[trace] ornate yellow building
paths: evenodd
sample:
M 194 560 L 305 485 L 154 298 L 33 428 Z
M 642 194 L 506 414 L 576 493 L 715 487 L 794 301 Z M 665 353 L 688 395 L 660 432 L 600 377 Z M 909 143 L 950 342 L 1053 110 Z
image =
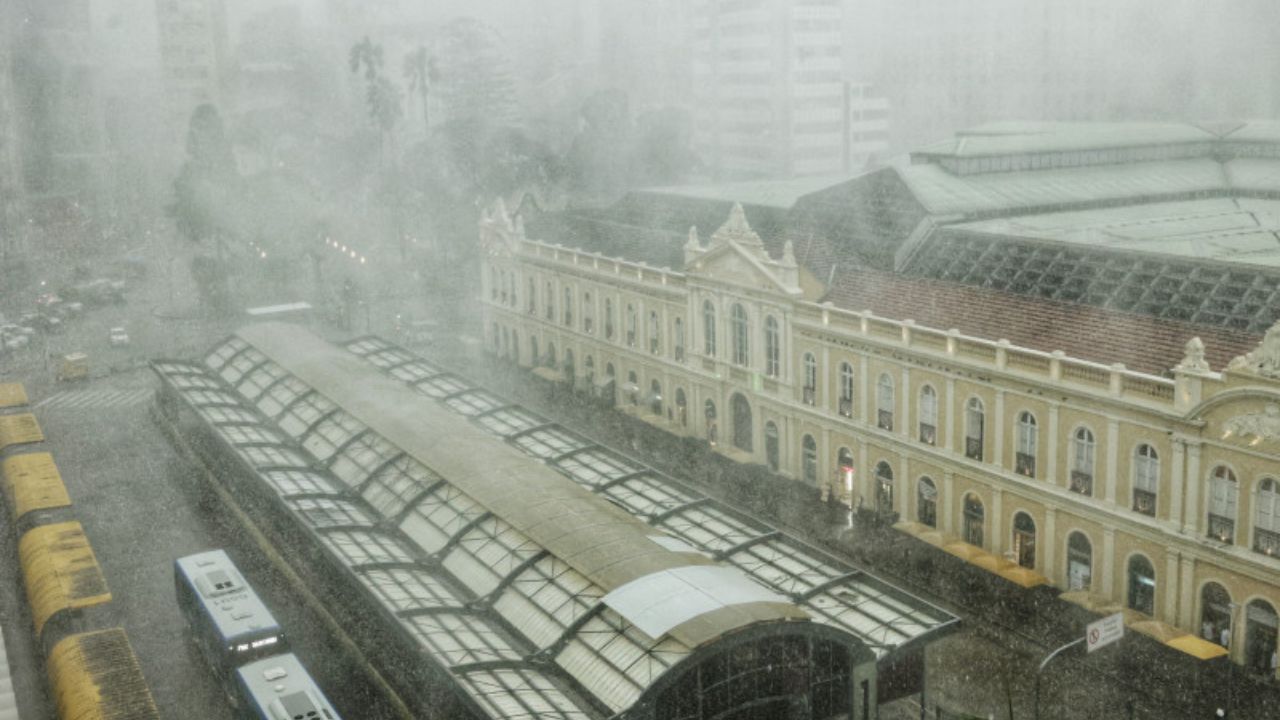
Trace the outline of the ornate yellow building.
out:
M 1274 674 L 1280 580 L 1280 326 L 1263 295 L 1277 292 L 1271 269 L 1235 257 L 1210 259 L 1170 242 L 1230 244 L 1249 234 L 1228 229 L 1235 207 L 1267 204 L 1280 188 L 1212 189 L 1168 185 L 1208 164 L 1238 170 L 1246 147 L 1177 127 L 1145 145 L 1119 130 L 1115 142 L 1097 128 L 1010 143 L 1014 169 L 965 171 L 966 156 L 917 157 L 917 165 L 877 171 L 793 202 L 736 205 L 705 244 L 695 228 L 672 245 L 669 222 L 640 245 L 601 241 L 599 217 L 586 233 L 581 225 L 541 223 L 563 237 L 528 238 L 522 218 L 499 205 L 481 223 L 485 336 L 489 350 L 548 379 L 609 398 L 621 409 L 675 434 L 704 438 L 732 460 L 760 464 L 849 504 L 895 518 L 899 528 L 958 553 L 967 552 L 1023 584 L 1051 583 L 1085 605 L 1125 608 L 1153 634 L 1185 635 L 1229 646 L 1233 659 L 1256 672 Z M 1018 273 L 1029 271 L 1045 247 L 1059 254 L 1039 271 L 1059 290 L 1087 269 L 1089 284 L 1074 298 L 1051 296 L 1033 286 L 998 286 L 998 270 L 1027 246 Z M 1070 200 L 1050 206 L 1041 196 L 1010 203 L 1004 209 L 940 207 L 938 198 L 989 190 L 994 182 L 1022 188 L 1053 187 Z M 1077 234 L 1136 226 L 1159 247 L 1116 246 Z M 946 275 L 980 241 L 986 254 L 958 279 Z M 747 223 L 752 210 L 782 228 L 766 242 Z M 1161 304 L 1155 292 L 1181 271 L 1186 277 Z M 633 249 L 630 260 L 593 251 L 600 247 Z M 1128 268 L 1112 288 L 1098 280 L 1117 267 Z M 823 207 L 853 219 L 824 223 Z M 675 249 L 679 270 L 656 266 Z M 1275 220 L 1254 206 L 1258 227 Z M 1155 258 L 1163 263 L 1150 278 L 1142 274 Z M 1076 264 L 1054 280 L 1064 257 Z

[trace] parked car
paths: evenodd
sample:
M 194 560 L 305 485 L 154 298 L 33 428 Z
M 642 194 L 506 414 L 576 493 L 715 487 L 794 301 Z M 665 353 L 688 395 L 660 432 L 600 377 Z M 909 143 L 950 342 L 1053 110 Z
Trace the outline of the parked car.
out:
M 54 377 L 59 381 L 65 381 L 86 379 L 89 375 L 88 357 L 83 353 L 73 353 L 64 355 Z
M 124 327 L 112 327 L 109 331 L 108 337 L 110 345 L 114 347 L 125 346 L 131 342 L 128 334 Z

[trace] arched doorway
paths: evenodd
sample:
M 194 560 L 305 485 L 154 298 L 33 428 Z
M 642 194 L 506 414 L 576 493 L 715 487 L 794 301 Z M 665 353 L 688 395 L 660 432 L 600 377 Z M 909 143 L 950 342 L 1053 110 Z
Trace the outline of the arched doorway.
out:
M 677 419 L 681 427 L 687 427 L 688 416 L 687 409 L 687 401 L 686 396 L 683 390 L 678 388 L 675 394 L 675 399 Z
M 875 478 L 876 482 L 875 493 L 877 514 L 886 515 L 893 512 L 894 501 L 893 484 L 894 478 L 892 469 L 888 462 L 880 461 L 875 468 Z
M 624 388 L 631 406 L 638 406 L 640 390 L 638 383 L 637 373 L 633 370 L 628 372 L 627 382 Z
M 936 486 L 932 479 L 927 476 L 922 476 L 918 482 L 917 505 L 917 521 L 930 527 L 937 527 L 936 515 L 937 501 L 937 491 Z
M 1215 582 L 1208 582 L 1201 590 L 1200 636 L 1207 641 L 1222 644 L 1225 648 L 1229 643 L 1229 635 L 1231 624 L 1231 599 L 1227 590 L 1221 585 Z
M 981 499 L 974 495 L 970 494 L 965 496 L 963 506 L 963 530 L 965 542 L 978 547 L 982 547 L 984 543 L 984 530 L 985 510 Z
M 704 410 L 706 421 L 706 431 L 708 442 L 714 447 L 718 441 L 717 413 L 715 403 L 709 399 L 705 401 Z
M 1245 665 L 1251 672 L 1274 675 L 1275 669 L 1272 658 L 1277 649 L 1277 637 L 1278 619 L 1276 610 L 1268 601 L 1259 598 L 1252 601 L 1245 608 L 1246 621 L 1245 632 Z
M 663 412 L 663 400 L 660 382 L 654 378 L 651 382 L 649 397 L 650 410 L 654 415 L 661 416 Z
M 837 482 L 840 493 L 846 498 L 851 497 L 854 489 L 854 460 L 852 452 L 849 448 L 841 447 L 837 454 Z
M 1035 568 L 1036 525 L 1029 513 L 1019 512 L 1014 515 L 1013 532 L 1013 551 L 1018 564 L 1026 568 Z
M 817 485 L 817 445 L 815 439 L 810 435 L 806 434 L 802 440 L 802 476 L 805 483 L 811 485 Z
M 601 397 L 610 407 L 616 403 L 616 376 L 615 369 L 612 363 L 607 363 L 605 369 L 605 375 L 604 382 L 601 389 Z
M 751 453 L 753 445 L 752 411 L 749 403 L 742 394 L 734 394 L 731 399 L 731 403 L 733 427 L 733 445 L 739 449 Z
M 764 428 L 766 461 L 771 471 L 778 472 L 780 467 L 780 441 L 778 428 L 775 423 L 771 421 L 767 421 Z
M 563 363 L 562 365 L 564 374 L 570 383 L 576 383 L 575 366 L 575 358 L 572 349 L 566 348 L 564 352 Z
M 1155 573 L 1154 568 L 1149 559 L 1140 554 L 1136 554 L 1130 558 L 1128 565 L 1128 588 L 1127 607 L 1150 616 L 1154 616 L 1155 580 Z
M 584 376 L 589 387 L 594 383 L 595 377 L 594 373 L 595 371 L 594 360 L 591 355 L 587 355 L 584 360 Z
M 1081 590 L 1089 590 L 1091 586 L 1091 574 L 1092 552 L 1091 542 L 1084 533 L 1076 531 L 1069 534 L 1067 546 L 1067 581 L 1068 589 L 1072 591 Z

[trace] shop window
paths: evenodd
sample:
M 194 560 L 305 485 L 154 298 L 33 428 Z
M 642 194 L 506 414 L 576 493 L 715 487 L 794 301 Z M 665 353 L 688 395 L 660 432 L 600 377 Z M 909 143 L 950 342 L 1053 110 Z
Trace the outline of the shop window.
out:
M 918 480 L 917 505 L 917 521 L 927 526 L 937 528 L 937 504 L 938 492 L 935 484 L 931 478 L 924 476 Z
M 1015 514 L 1012 541 L 1012 548 L 1016 562 L 1024 568 L 1034 569 L 1035 565 L 1036 528 L 1034 520 L 1027 512 L 1019 512 Z
M 1228 647 L 1230 643 L 1230 634 L 1232 623 L 1232 601 L 1228 592 L 1223 586 L 1215 582 L 1207 582 L 1201 591 L 1199 635 L 1205 640 Z
M 1210 483 L 1210 495 L 1207 535 L 1223 543 L 1232 544 L 1234 540 L 1237 505 L 1238 487 L 1235 474 L 1225 466 L 1217 466 L 1211 474 Z
M 886 461 L 880 461 L 875 468 L 876 494 L 876 511 L 882 515 L 887 515 L 893 512 L 894 502 L 894 476 L 891 466 Z
M 1087 591 L 1091 588 L 1092 546 L 1087 536 L 1083 532 L 1076 531 L 1069 534 L 1067 546 L 1067 586 L 1070 591 Z
M 817 447 L 815 439 L 810 435 L 805 434 L 802 440 L 802 479 L 809 485 L 817 485 Z
M 984 527 L 985 513 L 983 504 L 979 498 L 971 494 L 965 496 L 963 507 L 963 527 L 964 541 L 977 547 L 983 547 L 984 541 Z
M 767 421 L 765 425 L 765 447 L 766 461 L 770 470 L 774 472 L 778 472 L 780 468 L 780 440 L 778 428 L 773 421 Z
M 1016 430 L 1017 434 L 1015 453 L 1015 472 L 1028 477 L 1035 477 L 1036 467 L 1037 441 L 1037 422 L 1033 414 L 1024 410 L 1019 416 Z
M 1130 558 L 1128 565 L 1128 584 L 1127 607 L 1131 609 L 1149 616 L 1155 616 L 1155 602 L 1156 578 L 1154 568 L 1149 559 L 1139 553 Z

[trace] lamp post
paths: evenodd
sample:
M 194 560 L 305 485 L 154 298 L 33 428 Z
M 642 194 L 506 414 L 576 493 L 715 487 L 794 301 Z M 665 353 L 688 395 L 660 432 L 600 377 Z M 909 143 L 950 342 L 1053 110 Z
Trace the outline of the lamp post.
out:
M 1039 665 L 1036 672 L 1034 688 L 1034 716 L 1035 720 L 1039 720 L 1040 716 L 1040 699 L 1041 677 L 1044 669 L 1048 663 L 1061 653 L 1074 646 L 1085 642 L 1086 638 L 1082 636 L 1059 647 L 1050 653 Z

